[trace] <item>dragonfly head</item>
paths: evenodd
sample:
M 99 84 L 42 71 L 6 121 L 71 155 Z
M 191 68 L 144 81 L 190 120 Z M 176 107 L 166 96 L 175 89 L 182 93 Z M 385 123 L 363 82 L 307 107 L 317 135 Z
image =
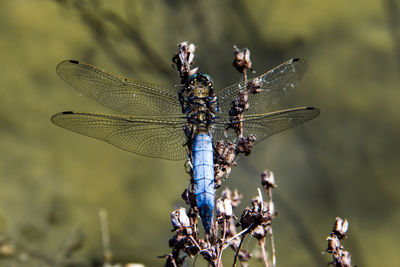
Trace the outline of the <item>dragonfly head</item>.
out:
M 210 96 L 214 96 L 214 83 L 210 75 L 200 73 L 196 73 L 196 74 L 191 75 L 188 80 L 189 82 L 188 84 L 194 95 L 195 96 L 201 98 Z

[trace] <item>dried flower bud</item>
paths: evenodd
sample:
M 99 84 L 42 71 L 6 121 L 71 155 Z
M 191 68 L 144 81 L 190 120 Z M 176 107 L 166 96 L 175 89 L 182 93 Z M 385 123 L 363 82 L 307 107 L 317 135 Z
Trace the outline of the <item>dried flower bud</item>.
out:
M 245 48 L 241 50 L 236 46 L 234 46 L 234 58 L 233 65 L 240 73 L 244 73 L 249 69 L 251 69 L 251 65 L 252 65 L 250 58 L 250 53 L 249 49 Z
M 216 208 L 217 218 L 223 218 L 221 217 L 229 218 L 233 216 L 233 210 L 231 200 L 227 199 L 228 198 L 222 199 L 221 198 L 216 201 Z
M 229 188 L 225 188 L 221 193 L 221 198 L 224 199 L 231 199 L 232 197 L 232 192 Z
M 236 145 L 234 144 L 229 144 L 224 151 L 223 156 L 224 154 L 224 158 L 227 163 L 233 163 L 236 156 Z
M 260 77 L 256 77 L 258 78 L 255 78 L 251 81 L 247 83 L 247 89 L 250 93 L 255 94 L 261 92 L 262 89 L 261 88 L 262 79 Z
M 197 68 L 191 70 L 190 67 L 193 63 L 195 49 L 195 45 L 193 44 L 188 44 L 188 42 L 181 42 L 178 46 L 179 52 L 173 56 L 172 61 L 178 70 L 181 78 L 184 79 L 197 72 Z
M 244 60 L 244 51 L 240 51 L 238 47 L 235 44 L 234 47 L 234 56 L 235 56 L 234 60 L 236 61 L 240 61 Z
M 172 247 L 182 247 L 184 243 L 185 238 L 184 236 L 180 234 L 178 234 L 174 235 L 170 240 L 169 238 L 169 246 Z
M 260 225 L 259 225 L 253 230 L 252 235 L 252 236 L 256 238 L 257 239 L 261 239 L 265 237 L 266 233 L 264 226 Z
M 232 204 L 232 207 L 235 208 L 240 204 L 243 197 L 243 195 L 236 189 L 235 189 L 232 194 L 230 199 Z
M 178 44 L 179 54 L 179 58 L 182 64 L 185 65 L 191 65 L 193 61 L 195 48 L 194 44 L 190 44 L 189 46 L 187 41 L 185 41 Z
M 218 155 L 222 155 L 223 154 L 224 146 L 224 142 L 222 141 L 218 141 L 216 145 L 215 151 Z
M 233 216 L 233 209 L 231 200 L 227 199 L 224 199 L 223 203 L 224 205 L 225 211 L 225 215 L 228 219 L 229 218 Z
M 219 169 L 215 170 L 214 177 L 215 175 L 214 183 L 215 189 L 216 189 L 220 187 L 222 183 L 221 179 L 224 174 L 224 170 L 223 172 L 222 170 L 218 168 Z
M 250 135 L 246 138 L 241 137 L 237 146 L 237 153 L 243 153 L 247 156 L 251 153 L 252 147 L 253 147 L 256 140 L 256 137 L 252 135 Z
M 246 250 L 240 250 L 238 256 L 239 254 L 239 258 L 241 265 L 241 266 L 246 267 L 248 267 L 249 266 L 247 262 L 251 259 L 251 255 L 252 256 L 250 252 Z
M 333 232 L 334 234 L 338 236 L 339 239 L 343 239 L 345 236 L 346 231 L 347 233 L 348 227 L 348 220 L 346 219 L 343 220 L 342 218 L 338 217 L 337 217 L 334 225 Z
M 264 189 L 267 190 L 270 188 L 275 188 L 278 186 L 275 183 L 274 175 L 272 171 L 268 170 L 265 170 L 261 175 L 261 182 Z
M 223 201 L 221 199 L 217 199 L 215 204 L 216 210 L 217 218 L 221 218 L 221 217 L 225 216 L 225 210 Z
M 252 208 L 253 208 L 252 210 L 253 212 L 257 212 L 261 210 L 261 200 L 259 196 L 257 196 L 253 198 L 252 201 Z
M 189 218 L 186 213 L 186 209 L 182 207 L 176 210 L 171 213 L 171 222 L 173 226 L 175 229 L 184 228 L 190 227 L 190 222 Z
M 328 249 L 327 247 L 326 251 L 331 253 L 336 250 L 340 247 L 340 243 L 339 239 L 335 236 L 329 236 L 325 239 L 328 241 Z
M 340 256 L 342 265 L 345 267 L 351 267 L 351 256 L 349 252 L 344 250 L 343 250 Z
M 190 66 L 193 62 L 195 49 L 195 45 L 193 44 L 189 44 L 186 48 L 187 60 L 188 64 L 190 64 Z
M 240 112 L 247 111 L 249 107 L 248 98 L 248 92 L 244 90 L 238 93 L 238 98 L 236 100 L 236 105 Z
M 253 222 L 253 213 L 252 213 L 250 208 L 248 207 L 246 207 L 241 216 L 240 222 L 242 229 L 244 229 L 250 226 Z

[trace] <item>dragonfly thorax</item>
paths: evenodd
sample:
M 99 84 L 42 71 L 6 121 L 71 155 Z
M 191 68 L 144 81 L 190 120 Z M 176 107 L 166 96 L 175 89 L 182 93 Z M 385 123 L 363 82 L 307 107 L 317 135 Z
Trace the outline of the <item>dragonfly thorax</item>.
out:
M 188 123 L 193 125 L 206 126 L 206 128 L 214 123 L 217 110 L 217 98 L 214 92 L 213 82 L 211 77 L 206 74 L 197 73 L 189 77 L 188 82 L 186 86 L 185 95 L 186 100 L 183 109 L 187 115 Z
M 191 75 L 188 80 L 188 87 L 189 95 L 192 95 L 193 97 L 200 98 L 210 97 L 215 96 L 214 91 L 213 85 L 213 81 L 211 77 L 209 75 L 200 73 L 196 73 L 196 74 Z

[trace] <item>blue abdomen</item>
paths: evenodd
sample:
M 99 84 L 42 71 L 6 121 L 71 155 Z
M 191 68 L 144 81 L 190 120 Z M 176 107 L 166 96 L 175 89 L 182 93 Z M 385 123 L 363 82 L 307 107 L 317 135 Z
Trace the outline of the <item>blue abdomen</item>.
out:
M 210 233 L 213 217 L 213 211 L 215 203 L 214 175 L 213 158 L 213 149 L 211 136 L 205 133 L 195 135 L 192 152 L 193 150 L 194 191 L 196 196 L 197 206 L 199 210 L 203 225 L 206 233 Z

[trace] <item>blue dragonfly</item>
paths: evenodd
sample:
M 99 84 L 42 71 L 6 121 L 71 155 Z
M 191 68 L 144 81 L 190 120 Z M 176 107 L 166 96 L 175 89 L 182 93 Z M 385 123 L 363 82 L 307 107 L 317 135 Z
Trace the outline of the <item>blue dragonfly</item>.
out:
M 319 108 L 303 107 L 272 112 L 268 112 L 269 107 L 277 102 L 301 80 L 308 67 L 304 60 L 296 58 L 286 62 L 258 77 L 231 85 L 220 91 L 215 91 L 213 81 L 209 75 L 197 73 L 190 76 L 180 90 L 129 79 L 75 60 L 62 61 L 57 67 L 57 74 L 71 86 L 91 98 L 120 114 L 112 115 L 68 111 L 55 114 L 50 119 L 56 125 L 84 135 L 105 141 L 120 148 L 143 156 L 171 160 L 189 159 L 192 164 L 193 190 L 196 197 L 196 202 L 205 231 L 209 234 L 212 226 L 215 197 L 214 172 L 214 153 L 217 142 L 238 143 L 238 131 L 232 125 L 241 125 L 240 136 L 253 136 L 256 144 L 270 136 L 313 119 L 319 115 Z M 231 116 L 232 104 L 240 93 L 249 89 L 249 84 L 257 84 L 257 94 L 248 94 L 249 108 L 240 119 Z

